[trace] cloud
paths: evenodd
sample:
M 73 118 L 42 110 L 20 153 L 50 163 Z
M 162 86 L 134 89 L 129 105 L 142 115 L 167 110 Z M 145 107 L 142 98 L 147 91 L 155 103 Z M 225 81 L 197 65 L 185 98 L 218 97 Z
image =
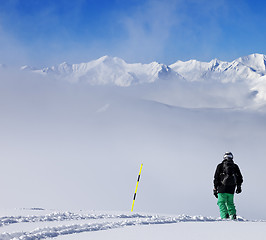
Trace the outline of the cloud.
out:
M 237 4 L 227 0 L 216 1 L 202 0 L 198 1 L 194 0 L 153 1 L 149 0 L 140 4 L 129 12 L 127 11 L 124 16 L 120 14 L 121 30 L 124 34 L 123 39 L 118 39 L 116 51 L 117 55 L 127 60 L 145 62 L 158 61 L 170 64 L 178 59 L 184 60 L 188 60 L 192 58 L 203 61 L 208 61 L 214 58 L 219 58 L 229 61 L 238 56 L 242 56 L 241 52 L 248 48 L 247 44 L 248 40 L 240 39 L 242 35 L 254 30 L 251 29 L 245 29 L 243 23 L 250 25 L 250 18 L 246 17 L 253 15 L 247 8 L 245 3 Z M 243 40 L 247 43 L 243 46 Z
M 97 113 L 101 113 L 107 111 L 107 110 L 110 106 L 110 104 L 108 103 L 106 104 L 97 110 Z
M 146 63 L 154 61 L 170 64 L 178 60 L 188 60 L 192 58 L 203 61 L 208 61 L 217 58 L 229 61 L 239 56 L 243 56 L 253 52 L 261 52 L 264 48 L 264 34 L 259 26 L 264 19 L 263 15 L 256 16 L 248 7 L 245 0 L 242 4 L 226 0 L 217 1 L 203 0 L 139 0 L 125 1 L 121 0 L 105 1 L 86 1 L 82 0 L 74 1 L 56 1 L 49 0 L 44 3 L 30 1 L 7 1 L 0 9 L 0 33 L 0 63 L 43 65 L 54 65 L 65 61 L 73 63 L 85 62 L 105 55 L 118 56 L 130 62 L 141 62 Z M 252 51 L 255 48 L 259 50 Z
M 178 16 L 176 16 L 175 11 L 176 6 L 179 1 L 159 1 L 146 1 L 143 5 L 138 7 L 131 13 L 127 16 L 122 16 L 120 21 L 123 29 L 125 32 L 126 36 L 123 42 L 121 42 L 121 55 L 126 59 L 132 60 L 139 59 L 139 61 L 152 61 L 159 58 L 163 53 L 165 49 L 165 46 L 171 33 L 172 28 L 178 26 L 179 22 Z
M 26 64 L 28 58 L 25 49 L 15 38 L 5 31 L 3 29 L 0 23 L 0 63 L 14 66 L 24 64 L 22 63 Z
M 156 0 L 154 1 L 148 0 L 143 3 L 127 14 L 127 16 L 120 16 L 120 20 L 122 29 L 125 33 L 124 41 L 119 40 L 118 55 L 129 61 L 133 61 L 137 59 L 141 62 L 162 61 L 167 64 L 170 64 L 178 59 L 188 60 L 192 57 L 197 56 L 203 56 L 204 60 L 215 52 L 222 31 L 219 21 L 226 16 L 228 4 L 224 1 L 219 1 L 219 3 L 214 3 L 207 0 L 198 1 L 192 0 L 186 1 L 182 0 L 160 1 Z

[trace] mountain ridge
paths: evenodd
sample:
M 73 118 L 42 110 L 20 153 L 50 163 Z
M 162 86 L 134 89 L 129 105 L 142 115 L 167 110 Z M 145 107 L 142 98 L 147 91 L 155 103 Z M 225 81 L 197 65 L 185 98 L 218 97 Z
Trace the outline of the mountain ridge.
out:
M 218 59 L 213 59 L 209 62 L 202 62 L 194 59 L 187 61 L 183 61 L 179 60 L 172 64 L 166 65 L 155 61 L 147 64 L 137 63 L 128 63 L 122 59 L 117 57 L 104 56 L 95 60 L 90 61 L 77 64 L 71 64 L 64 62 L 58 65 L 44 68 L 36 68 L 29 66 L 20 67 L 22 71 L 27 71 L 47 77 L 52 78 L 59 79 L 73 83 L 77 83 L 81 82 L 91 85 L 127 87 L 146 84 L 158 84 L 165 83 L 163 88 L 167 85 L 169 86 L 167 92 L 172 91 L 172 94 L 182 91 L 192 91 L 204 90 L 202 94 L 207 94 L 215 96 L 214 94 L 225 94 L 230 98 L 237 94 L 241 94 L 247 99 L 252 98 L 256 104 L 265 104 L 266 100 L 266 55 L 255 53 L 250 55 L 238 58 L 230 62 L 222 61 Z M 177 84 L 175 90 L 171 89 L 172 84 Z M 194 83 L 194 90 L 190 89 Z
M 215 79 L 220 78 L 222 81 L 227 82 L 225 78 L 231 77 L 232 82 L 242 79 L 248 79 L 260 77 L 266 75 L 265 64 L 266 66 L 266 56 L 262 54 L 252 54 L 247 56 L 239 58 L 230 62 L 221 61 L 217 59 L 214 59 L 209 62 L 202 62 L 195 60 L 190 60 L 184 62 L 180 60 L 168 66 L 171 67 L 170 68 L 179 73 L 183 76 L 188 80 L 192 81 L 196 81 L 205 80 L 206 78 L 210 78 Z M 225 73 L 224 78 L 220 73 Z
M 148 64 L 134 63 L 126 63 L 123 59 L 116 57 L 104 56 L 100 58 L 86 63 L 75 64 L 71 64 L 64 62 L 56 66 L 48 67 L 40 69 L 37 69 L 27 66 L 22 67 L 21 70 L 29 70 L 38 73 L 48 75 L 50 74 L 56 77 L 64 78 L 72 82 L 76 82 L 83 81 L 87 82 L 93 85 L 101 85 L 112 84 L 123 87 L 127 87 L 133 84 L 142 83 L 150 83 L 154 82 L 161 76 L 167 74 L 170 70 L 168 66 L 156 62 L 152 62 Z
M 232 81 L 233 82 L 242 79 L 249 79 L 258 78 L 266 75 L 266 55 L 254 53 L 250 55 L 239 58 L 230 62 L 222 61 L 218 59 L 213 59 L 209 62 L 202 62 L 194 59 L 186 61 L 179 60 L 172 64 L 168 65 L 156 62 L 155 61 L 147 64 L 137 63 L 126 63 L 123 59 L 116 57 L 104 56 L 92 61 L 80 63 L 71 64 L 64 62 L 58 65 L 39 69 L 29 66 L 25 66 L 21 67 L 21 70 L 27 70 L 47 75 L 48 73 L 56 76 L 71 79 L 77 82 L 80 80 L 85 81 L 91 78 L 95 80 L 88 82 L 95 84 L 105 84 L 112 83 L 119 86 L 129 86 L 135 83 L 154 82 L 163 76 L 164 77 L 173 77 L 184 78 L 189 81 L 202 81 L 209 78 L 214 79 L 219 79 L 224 82 Z M 104 70 L 106 72 L 105 77 L 103 74 Z M 230 76 L 231 80 L 226 79 Z M 104 78 L 108 78 L 108 80 L 103 80 Z

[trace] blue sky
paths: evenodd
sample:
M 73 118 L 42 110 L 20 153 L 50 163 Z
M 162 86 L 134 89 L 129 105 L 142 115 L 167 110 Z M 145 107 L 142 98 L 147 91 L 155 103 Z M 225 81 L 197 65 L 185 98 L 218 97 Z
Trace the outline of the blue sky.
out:
M 170 64 L 178 60 L 196 59 L 202 61 L 209 61 L 214 58 L 229 61 L 239 57 L 254 53 L 266 54 L 266 32 L 265 28 L 266 18 L 266 2 L 255 0 L 221 0 L 217 1 L 207 0 L 77 0 L 0 0 L 0 62 L 9 65 L 22 65 L 27 64 L 35 66 L 49 66 L 63 62 L 76 63 L 89 61 L 107 55 L 120 57 L 129 62 L 138 62 L 147 63 L 154 61 Z

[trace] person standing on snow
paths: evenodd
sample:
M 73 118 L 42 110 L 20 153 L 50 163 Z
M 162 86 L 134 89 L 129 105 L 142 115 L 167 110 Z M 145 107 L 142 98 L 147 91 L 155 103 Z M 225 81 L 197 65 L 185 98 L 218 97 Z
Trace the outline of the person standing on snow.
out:
M 220 215 L 222 219 L 226 219 L 230 218 L 232 219 L 236 219 L 236 209 L 234 203 L 234 195 L 235 191 L 238 194 L 242 192 L 241 185 L 243 182 L 243 178 L 238 165 L 234 163 L 233 158 L 233 154 L 230 152 L 226 152 L 224 155 L 224 160 L 217 166 L 214 177 L 214 188 L 213 192 L 215 197 L 218 198 L 217 204 L 220 210 Z

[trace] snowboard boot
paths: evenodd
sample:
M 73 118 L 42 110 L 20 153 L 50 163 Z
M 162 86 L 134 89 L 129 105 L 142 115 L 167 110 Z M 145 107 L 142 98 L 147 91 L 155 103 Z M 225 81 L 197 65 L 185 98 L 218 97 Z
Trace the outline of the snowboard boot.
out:
M 235 214 L 231 216 L 232 221 L 233 220 L 237 220 L 237 218 L 236 214 Z
M 229 219 L 229 214 L 227 213 L 225 218 L 228 219 Z

